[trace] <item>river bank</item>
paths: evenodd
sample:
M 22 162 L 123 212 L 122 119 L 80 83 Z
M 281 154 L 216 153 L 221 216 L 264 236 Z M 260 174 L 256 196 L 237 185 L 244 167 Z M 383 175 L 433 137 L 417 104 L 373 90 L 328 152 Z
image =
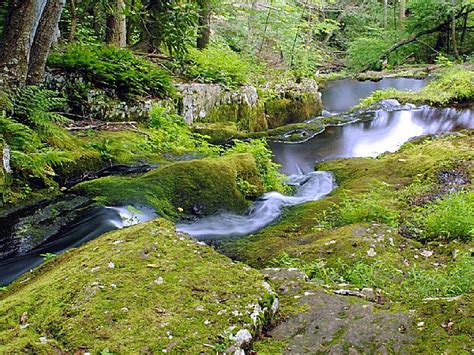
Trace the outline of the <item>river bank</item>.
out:
M 363 350 L 373 346 L 375 351 L 419 350 L 466 349 L 470 332 L 466 315 L 471 309 L 469 280 L 472 216 L 472 131 L 430 137 L 406 144 L 397 153 L 378 155 L 386 150 L 394 151 L 413 136 L 469 128 L 473 110 L 447 110 L 398 105 L 390 102 L 365 110 L 363 122 L 354 122 L 337 111 L 322 124 L 317 121 L 298 123 L 299 127 L 319 124 L 324 133 L 301 144 L 274 143 L 270 145 L 278 159 L 286 155 L 295 166 L 284 173 L 312 173 L 315 168 L 334 173 L 338 188 L 331 193 L 334 184 L 322 191 L 322 185 L 316 184 L 300 196 L 298 192 L 310 187 L 311 179 L 305 176 L 291 189 L 283 185 L 270 151 L 263 142 L 238 143 L 228 150 L 210 145 L 207 137 L 195 137 L 189 128 L 172 120 L 169 126 L 161 124 L 170 119 L 169 112 L 160 108 L 153 112 L 150 119 L 160 122 L 160 131 L 134 124 L 133 129 L 121 122 L 119 129 L 82 133 L 77 138 L 90 142 L 102 161 L 128 163 L 130 158 L 148 164 L 149 172 L 133 171 L 127 176 L 112 176 L 86 180 L 67 192 L 79 193 L 89 203 L 123 207 L 131 220 L 140 212 L 139 205 L 151 206 L 162 215 L 196 229 L 189 234 L 205 231 L 207 215 L 219 229 L 225 230 L 229 221 L 220 219 L 222 209 L 242 213 L 257 198 L 251 210 L 237 219 L 236 228 L 247 227 L 253 211 L 262 210 L 254 219 L 260 224 L 274 204 L 279 206 L 274 218 L 243 234 L 253 233 L 283 215 L 277 222 L 254 235 L 221 243 L 229 233 L 219 234 L 218 250 L 230 259 L 174 230 L 172 225 L 161 220 L 113 232 L 59 256 L 43 251 L 38 257 L 48 260 L 45 264 L 2 290 L 0 303 L 8 317 L 0 328 L 0 339 L 5 351 L 19 351 L 24 349 L 74 351 L 78 349 L 119 352 L 141 349 L 153 351 L 233 351 L 239 348 L 250 349 L 253 339 L 255 350 L 262 352 L 303 352 L 308 348 L 324 351 L 347 349 Z M 397 140 L 393 146 L 387 143 L 401 131 L 413 131 L 414 125 L 398 127 L 398 123 L 416 122 L 416 114 L 427 127 L 436 127 L 433 131 L 415 131 Z M 360 156 L 375 157 L 326 161 L 344 157 L 353 158 L 355 142 L 336 138 L 361 136 L 361 143 L 367 144 Z M 138 335 L 144 313 L 154 333 L 159 328 L 159 340 L 150 334 Z M 360 337 L 354 337 L 360 316 L 369 321 L 369 327 Z M 380 135 L 382 142 L 377 150 L 372 147 L 364 131 Z M 54 286 L 58 294 L 45 305 L 40 303 L 42 294 Z M 344 155 L 323 153 L 330 146 L 351 147 Z M 226 312 L 199 306 L 203 300 L 223 304 Z M 296 151 L 306 144 L 323 139 L 322 144 L 308 150 L 307 156 Z M 79 305 L 62 301 L 67 293 L 82 301 Z M 116 331 L 101 333 L 101 341 L 97 341 L 96 331 L 107 325 Z M 77 330 L 92 316 L 91 329 L 79 334 Z M 174 152 L 164 149 L 163 143 L 174 140 Z M 110 292 L 116 292 L 118 302 L 110 302 Z M 435 333 L 437 338 L 428 345 L 428 334 Z M 120 213 L 116 222 L 127 227 Z M 321 317 L 326 310 L 332 315 L 324 321 Z M 293 201 L 285 205 L 272 202 L 274 196 L 276 201 Z M 376 330 L 380 321 L 386 324 L 382 331 Z M 42 219 L 58 223 L 55 216 Z M 48 236 L 54 240 L 62 235 L 54 233 Z M 190 313 L 204 312 L 201 318 Z M 280 159 L 284 169 L 290 164 Z M 280 196 L 269 191 L 280 189 Z M 246 264 L 235 264 L 232 260 L 240 260 Z M 233 313 L 232 322 L 225 314 Z M 275 314 L 278 303 L 282 311 Z M 257 200 L 266 190 L 269 194 Z M 127 345 L 118 339 L 128 339 Z

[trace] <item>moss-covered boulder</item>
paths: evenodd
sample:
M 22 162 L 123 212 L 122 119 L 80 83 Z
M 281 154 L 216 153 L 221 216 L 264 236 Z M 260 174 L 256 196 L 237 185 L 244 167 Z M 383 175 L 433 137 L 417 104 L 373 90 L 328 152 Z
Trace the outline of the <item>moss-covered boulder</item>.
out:
M 217 158 L 210 158 L 173 163 L 137 177 L 115 177 L 111 176 L 79 184 L 74 188 L 75 192 L 83 193 L 104 203 L 116 205 L 126 204 L 147 205 L 156 208 L 158 212 L 168 216 L 176 216 L 178 209 L 186 214 L 198 214 L 207 215 L 223 210 L 241 212 L 248 207 L 250 199 L 263 193 L 263 182 L 257 171 L 256 161 L 251 154 L 236 154 Z
M 247 345 L 269 318 L 276 305 L 275 298 L 261 274 L 242 264 L 234 262 L 183 234 L 177 234 L 168 222 L 157 220 L 141 225 L 109 233 L 76 250 L 72 250 L 46 263 L 10 286 L 7 291 L 0 291 L 0 353 L 99 353 L 103 351 L 117 353 L 208 353 Z

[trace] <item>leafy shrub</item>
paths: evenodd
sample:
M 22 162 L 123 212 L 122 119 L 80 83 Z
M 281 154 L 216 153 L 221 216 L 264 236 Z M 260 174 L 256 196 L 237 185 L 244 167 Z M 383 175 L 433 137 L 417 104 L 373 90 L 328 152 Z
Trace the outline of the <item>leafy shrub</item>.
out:
M 49 65 L 71 71 L 80 73 L 89 81 L 101 87 L 110 88 L 114 89 L 120 97 L 127 98 L 137 95 L 152 95 L 160 97 L 166 97 L 171 95 L 174 91 L 169 74 L 155 64 L 134 54 L 129 50 L 117 48 L 112 46 L 86 46 L 78 44 L 71 44 L 66 47 L 62 53 L 56 52 L 50 56 L 48 61 Z
M 420 229 L 418 232 L 420 239 L 428 240 L 441 238 L 447 240 L 459 239 L 465 241 L 471 241 L 474 237 L 474 192 L 456 192 L 443 199 L 430 204 L 417 216 L 416 221 Z
M 381 69 L 382 64 L 380 58 L 382 53 L 391 46 L 384 39 L 373 37 L 375 38 L 367 38 L 363 37 L 355 40 L 349 46 L 347 52 L 347 64 L 350 69 L 356 71 L 360 71 L 366 68 L 377 70 Z
M 474 98 L 474 71 L 470 70 L 466 70 L 462 67 L 453 67 L 447 69 L 439 75 L 436 79 L 429 83 L 423 91 L 426 95 L 428 97 L 435 95 L 435 97 L 440 97 L 441 103 L 447 103 L 454 100 L 460 102 L 468 101 Z
M 191 49 L 186 58 L 187 63 L 185 69 L 185 75 L 191 79 L 207 83 L 219 83 L 231 88 L 248 83 L 250 79 L 251 74 L 254 69 L 251 63 L 243 58 L 238 54 L 225 47 L 210 47 L 201 51 L 196 49 Z
M 237 141 L 233 147 L 225 151 L 225 154 L 244 153 L 251 153 L 256 160 L 258 173 L 263 178 L 265 191 L 270 191 L 274 190 L 282 192 L 288 192 L 289 188 L 285 183 L 286 177 L 278 171 L 279 165 L 272 161 L 272 153 L 265 140 L 254 140 L 247 142 Z

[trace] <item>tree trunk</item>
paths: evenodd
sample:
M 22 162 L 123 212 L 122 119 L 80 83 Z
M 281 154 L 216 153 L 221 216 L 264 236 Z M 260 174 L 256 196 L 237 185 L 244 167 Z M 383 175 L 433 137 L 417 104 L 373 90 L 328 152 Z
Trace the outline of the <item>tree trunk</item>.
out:
M 383 27 L 386 28 L 388 27 L 388 0 L 384 0 L 384 8 L 383 23 Z
M 126 29 L 125 5 L 125 0 L 113 0 L 112 13 L 107 17 L 106 32 L 106 40 L 107 44 L 115 45 L 122 48 L 126 47 L 127 42 Z
M 29 66 L 27 78 L 27 83 L 35 85 L 43 82 L 46 63 L 52 44 L 59 36 L 59 30 L 58 25 L 65 4 L 65 0 L 48 0 L 47 4 L 44 10 L 36 32 L 31 50 Z
M 76 0 L 69 0 L 69 7 L 68 7 L 71 18 L 71 25 L 69 34 L 68 38 L 69 42 L 71 42 L 75 41 L 75 36 L 76 36 L 78 20 L 77 16 L 76 5 Z
M 207 4 L 201 2 L 202 4 L 199 11 L 198 24 L 198 29 L 197 48 L 202 50 L 206 48 L 209 44 L 210 40 L 211 28 L 211 12 Z
M 33 30 L 36 24 L 36 18 L 38 7 L 38 0 L 10 0 L 8 12 L 5 22 L 3 34 L 0 46 L 0 65 L 2 78 L 4 85 L 8 87 L 21 86 L 25 84 L 28 69 Z
M 401 28 L 403 29 L 406 16 L 406 0 L 400 0 L 400 5 L 399 20 Z
M 451 21 L 451 29 L 452 45 L 453 51 L 457 59 L 459 59 L 459 53 L 457 45 L 456 36 L 456 16 L 454 11 L 456 4 L 456 0 L 452 0 L 453 12 L 452 10 Z

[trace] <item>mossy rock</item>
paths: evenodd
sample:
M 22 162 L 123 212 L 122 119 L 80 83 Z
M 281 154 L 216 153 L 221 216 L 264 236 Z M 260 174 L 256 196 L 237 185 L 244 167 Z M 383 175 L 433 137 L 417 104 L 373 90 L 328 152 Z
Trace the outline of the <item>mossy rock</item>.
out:
M 215 107 L 210 110 L 205 117 L 196 121 L 196 123 L 220 123 L 235 124 L 238 130 L 246 132 L 255 132 L 264 130 L 268 128 L 264 108 L 262 103 L 258 103 L 254 106 L 244 103 L 234 102 L 215 106 Z
M 0 353 L 50 353 L 65 352 L 160 353 L 165 350 L 172 353 L 207 353 L 229 348 L 236 341 L 231 339 L 239 330 L 246 329 L 252 336 L 256 336 L 270 316 L 275 297 L 261 274 L 240 263 L 235 263 L 184 234 L 177 234 L 169 223 L 160 219 L 145 224 L 109 233 L 81 247 L 54 258 L 10 286 L 7 291 L 0 291 Z
M 320 97 L 318 92 L 288 92 L 284 95 L 270 98 L 265 101 L 265 112 L 267 116 L 269 128 L 277 128 L 292 123 L 299 123 L 321 114 L 322 112 L 322 106 Z
M 107 177 L 79 184 L 74 188 L 75 192 L 83 193 L 104 203 L 115 205 L 132 204 L 147 205 L 154 208 L 163 215 L 172 217 L 177 215 L 177 209 L 182 209 L 185 214 L 195 214 L 208 215 L 223 210 L 242 212 L 248 207 L 250 198 L 260 196 L 263 192 L 263 180 L 258 176 L 255 158 L 250 154 L 237 154 L 223 157 L 178 162 L 162 167 L 138 177 Z M 244 181 L 254 187 L 255 195 L 247 196 L 238 186 Z

